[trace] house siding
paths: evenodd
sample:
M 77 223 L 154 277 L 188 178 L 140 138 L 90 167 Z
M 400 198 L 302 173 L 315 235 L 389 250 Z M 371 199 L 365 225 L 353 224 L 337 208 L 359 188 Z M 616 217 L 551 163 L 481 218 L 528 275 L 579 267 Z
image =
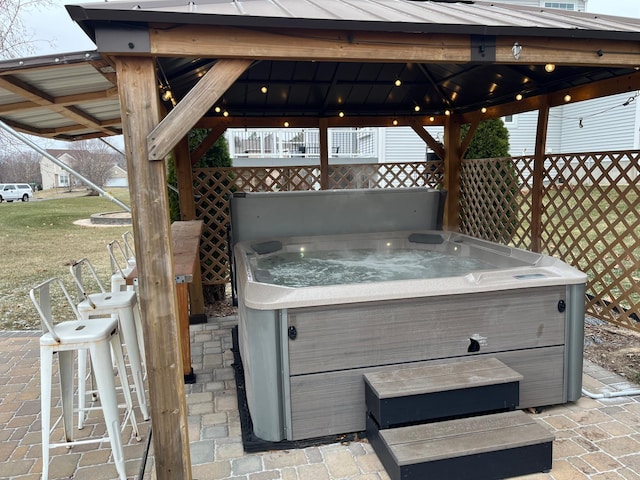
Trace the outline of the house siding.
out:
M 380 134 L 384 136 L 383 147 L 381 150 L 380 162 L 409 162 L 426 161 L 427 147 L 424 141 L 409 127 L 382 128 Z M 437 140 L 442 138 L 443 129 L 441 128 L 427 128 L 427 131 Z

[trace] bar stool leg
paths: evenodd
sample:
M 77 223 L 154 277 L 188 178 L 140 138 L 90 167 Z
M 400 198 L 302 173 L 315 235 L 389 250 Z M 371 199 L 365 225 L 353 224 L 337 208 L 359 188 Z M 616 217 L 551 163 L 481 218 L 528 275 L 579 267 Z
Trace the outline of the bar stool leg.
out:
M 141 412 L 144 420 L 148 420 L 150 417 L 146 401 L 146 395 L 144 386 L 143 375 L 138 339 L 136 330 L 135 313 L 138 306 L 134 304 L 132 308 L 127 308 L 119 309 L 120 327 L 124 338 L 124 342 L 127 347 L 127 354 L 129 358 L 133 378 L 136 389 L 136 393 Z
M 62 405 L 63 422 L 65 435 L 65 440 L 70 443 L 73 439 L 73 395 L 74 391 L 73 387 L 74 369 L 74 350 L 58 350 L 60 390 Z
M 45 347 L 40 347 L 41 375 L 41 427 L 42 449 L 42 480 L 48 480 L 50 450 L 49 445 L 50 440 L 49 438 L 51 426 L 51 402 L 52 370 L 52 362 L 53 352 L 49 349 Z
M 96 381 L 100 398 L 115 465 L 119 475 L 120 480 L 126 480 L 125 463 L 123 453 L 123 448 L 120 436 L 119 417 L 117 401 L 110 349 L 107 342 L 92 344 L 90 348 L 93 368 L 95 372 Z M 128 391 L 123 385 L 123 391 Z M 117 338 L 118 334 L 113 336 Z

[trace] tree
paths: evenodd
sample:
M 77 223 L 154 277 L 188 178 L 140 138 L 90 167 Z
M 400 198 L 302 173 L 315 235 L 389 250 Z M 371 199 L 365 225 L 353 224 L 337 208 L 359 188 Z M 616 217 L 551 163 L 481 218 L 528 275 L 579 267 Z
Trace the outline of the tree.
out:
M 113 154 L 109 146 L 98 140 L 85 140 L 77 143 L 78 148 L 71 152 L 73 160 L 69 166 L 93 183 L 101 187 L 106 184 L 110 177 L 114 166 L 118 165 L 121 155 Z
M 36 186 L 42 184 L 42 179 L 40 169 L 40 155 L 33 151 L 17 151 L 5 155 L 0 158 L 0 183 L 29 183 Z
M 464 158 L 477 159 L 507 157 L 509 156 L 509 132 L 501 118 L 487 120 L 481 122 L 465 154 Z M 460 127 L 463 139 L 468 132 L 470 127 L 468 123 Z

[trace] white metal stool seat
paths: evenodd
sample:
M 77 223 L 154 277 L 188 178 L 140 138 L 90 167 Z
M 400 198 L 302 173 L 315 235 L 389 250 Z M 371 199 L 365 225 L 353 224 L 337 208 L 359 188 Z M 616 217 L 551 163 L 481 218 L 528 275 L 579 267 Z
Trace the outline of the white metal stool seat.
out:
M 144 420 L 148 420 L 150 416 L 148 410 L 144 385 L 144 373 L 142 364 L 140 344 L 141 340 L 141 320 L 135 291 L 106 292 L 93 267 L 88 259 L 84 258 L 70 266 L 70 270 L 78 288 L 79 300 L 77 309 L 82 319 L 87 320 L 98 317 L 108 317 L 112 316 L 118 319 L 132 374 L 139 406 Z M 94 282 L 100 291 L 95 293 L 88 293 L 85 288 L 82 273 L 84 269 L 88 270 Z M 84 383 L 80 383 L 80 401 L 84 403 Z M 85 362 L 79 362 L 79 375 L 84 375 Z
M 122 443 L 120 436 L 120 425 L 114 373 L 112 362 L 112 351 L 117 364 L 126 406 L 125 422 L 131 420 L 134 434 L 139 438 L 125 367 L 117 320 L 108 318 L 101 322 L 77 320 L 77 311 L 69 294 L 62 283 L 58 278 L 52 278 L 30 290 L 30 297 L 40 316 L 44 334 L 40 338 L 42 449 L 43 459 L 42 478 L 46 480 L 48 476 L 50 449 L 61 446 L 69 447 L 74 445 L 103 442 L 105 437 L 89 439 L 73 440 L 74 352 L 88 352 L 94 372 L 114 461 L 120 480 L 126 480 L 125 465 Z M 62 413 L 65 441 L 60 443 L 51 443 L 51 433 L 59 423 L 60 418 L 51 427 L 51 394 L 54 354 L 58 355 L 60 388 L 62 404 Z M 76 319 L 58 322 L 54 321 L 51 305 L 51 286 L 61 289 Z M 84 382 L 79 377 L 79 384 Z

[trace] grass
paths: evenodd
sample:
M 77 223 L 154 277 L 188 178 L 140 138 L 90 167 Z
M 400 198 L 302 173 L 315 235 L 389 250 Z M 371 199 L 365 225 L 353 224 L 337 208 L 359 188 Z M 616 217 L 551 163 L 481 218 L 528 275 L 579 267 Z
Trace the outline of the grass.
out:
M 85 190 L 55 194 L 38 192 L 36 199 L 50 197 L 41 201 L 0 203 L 0 263 L 2 270 L 0 277 L 0 330 L 27 330 L 40 328 L 36 312 L 29 298 L 29 290 L 38 283 L 55 276 L 61 278 L 68 288 L 73 287 L 69 267 L 72 263 L 84 257 L 88 258 L 95 267 L 102 281 L 108 286 L 111 272 L 109 258 L 106 247 L 111 240 L 119 238 L 131 226 L 88 227 L 74 224 L 76 220 L 87 219 L 94 213 L 122 210 L 117 205 L 101 197 L 87 196 Z M 128 205 L 128 190 L 115 191 L 111 194 Z

